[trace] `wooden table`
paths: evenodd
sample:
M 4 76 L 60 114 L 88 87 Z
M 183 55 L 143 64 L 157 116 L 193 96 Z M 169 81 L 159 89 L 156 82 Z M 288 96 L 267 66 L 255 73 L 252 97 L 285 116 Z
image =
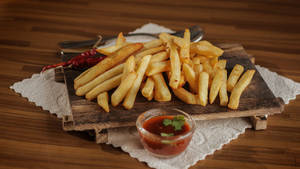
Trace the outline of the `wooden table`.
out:
M 38 107 L 18 95 L 8 88 L 13 83 L 29 77 L 34 73 L 38 73 L 44 65 L 57 63 L 61 59 L 55 55 L 58 48 L 57 43 L 63 40 L 81 40 L 93 38 L 99 33 L 106 35 L 114 35 L 121 31 L 128 32 L 146 23 L 151 22 L 163 25 L 174 30 L 197 24 L 204 28 L 206 32 L 205 39 L 215 43 L 242 43 L 247 51 L 255 56 L 256 63 L 296 81 L 300 82 L 300 15 L 299 10 L 300 2 L 296 0 L 286 1 L 274 0 L 256 1 L 250 0 L 241 2 L 237 1 L 195 1 L 191 0 L 187 2 L 170 0 L 166 1 L 118 1 L 74 0 L 58 0 L 54 1 L 46 0 L 19 1 L 9 0 L 1 0 L 0 5 L 0 79 L 0 105 L 0 168 L 91 168 L 148 168 L 146 164 L 139 162 L 120 149 L 104 144 L 99 145 L 95 144 L 92 137 L 85 133 L 63 132 L 61 125 L 61 120 Z M 300 96 L 295 100 L 291 101 L 286 107 L 282 114 L 269 117 L 267 130 L 261 131 L 248 130 L 238 138 L 198 163 L 190 168 L 300 168 Z

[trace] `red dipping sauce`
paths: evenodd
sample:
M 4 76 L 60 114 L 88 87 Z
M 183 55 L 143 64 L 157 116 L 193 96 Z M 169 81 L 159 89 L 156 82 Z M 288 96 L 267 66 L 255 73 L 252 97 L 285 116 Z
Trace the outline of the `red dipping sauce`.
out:
M 141 141 L 145 149 L 154 155 L 160 157 L 172 157 L 177 155 L 183 152 L 188 146 L 193 134 L 194 130 L 194 122 L 189 120 L 190 117 L 185 117 L 185 121 L 180 130 L 176 130 L 172 125 L 164 125 L 163 120 L 168 119 L 172 120 L 176 115 L 170 115 L 167 113 L 162 112 L 161 115 L 151 117 L 146 119 L 145 118 L 140 128 L 137 121 L 137 127 L 140 135 Z M 161 133 L 165 133 L 167 134 L 172 133 L 172 136 L 161 136 Z M 139 121 L 147 115 L 143 115 L 143 117 L 139 117 L 138 120 Z M 153 109 L 156 110 L 158 109 Z

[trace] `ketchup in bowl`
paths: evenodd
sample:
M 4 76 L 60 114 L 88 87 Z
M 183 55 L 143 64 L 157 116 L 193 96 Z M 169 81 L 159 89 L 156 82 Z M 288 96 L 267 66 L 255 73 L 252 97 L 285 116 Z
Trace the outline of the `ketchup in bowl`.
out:
M 186 113 L 180 110 L 176 109 L 152 109 L 145 112 L 138 117 L 136 125 L 140 136 L 140 139 L 145 149 L 152 154 L 159 157 L 172 157 L 177 155 L 183 152 L 187 147 L 189 143 L 192 138 L 195 128 L 195 123 L 193 119 Z

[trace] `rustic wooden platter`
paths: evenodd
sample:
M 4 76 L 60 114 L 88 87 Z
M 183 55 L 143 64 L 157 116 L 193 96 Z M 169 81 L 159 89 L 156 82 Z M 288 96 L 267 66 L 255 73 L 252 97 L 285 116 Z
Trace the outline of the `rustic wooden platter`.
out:
M 283 100 L 275 97 L 266 84 L 257 70 L 251 83 L 242 94 L 239 107 L 237 110 L 233 110 L 219 106 L 219 100 L 216 100 L 214 104 L 209 104 L 205 107 L 198 105 L 188 105 L 179 100 L 174 96 L 170 102 L 165 102 L 147 101 L 142 95 L 138 94 L 136 100 L 134 107 L 130 110 L 126 110 L 121 106 L 114 107 L 110 105 L 110 113 L 107 113 L 99 107 L 95 101 L 90 101 L 86 100 L 82 97 L 76 96 L 73 86 L 73 79 L 81 73 L 75 70 L 65 69 L 63 73 L 64 75 L 64 81 L 68 92 L 69 100 L 72 112 L 70 116 L 65 116 L 63 119 L 63 128 L 68 131 L 73 130 L 95 130 L 98 138 L 97 142 L 103 138 L 99 137 L 99 132 L 103 132 L 103 129 L 113 128 L 127 126 L 134 126 L 138 115 L 147 110 L 153 108 L 165 107 L 174 108 L 178 108 L 192 115 L 197 120 L 204 120 L 237 117 L 251 117 L 281 113 L 283 110 Z M 240 64 L 244 66 L 245 70 L 250 69 L 255 69 L 253 62 L 253 58 L 249 56 L 241 45 L 237 44 L 218 44 L 225 51 L 221 59 L 226 59 L 228 72 L 231 72 L 231 70 L 235 64 Z M 59 79 L 59 74 L 56 75 Z

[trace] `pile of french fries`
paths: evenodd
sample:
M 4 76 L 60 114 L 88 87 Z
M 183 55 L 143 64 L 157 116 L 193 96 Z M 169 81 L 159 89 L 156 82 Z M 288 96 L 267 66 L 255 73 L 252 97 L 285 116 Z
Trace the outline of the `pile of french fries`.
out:
M 198 104 L 206 107 L 208 101 L 212 105 L 219 94 L 220 106 L 227 106 L 232 109 L 237 109 L 239 104 L 240 97 L 245 88 L 249 85 L 256 70 L 247 70 L 243 75 L 244 69 L 243 65 L 236 64 L 227 79 L 226 60 L 219 60 L 219 57 L 223 54 L 223 50 L 213 45 L 207 41 L 190 42 L 190 34 L 189 29 L 186 29 L 183 38 L 173 36 L 167 33 L 161 33 L 158 39 L 143 43 L 128 43 L 122 33 L 119 34 L 115 45 L 97 49 L 98 52 L 107 55 L 105 59 L 93 67 L 80 74 L 74 81 L 74 87 L 78 96 L 84 96 L 88 100 L 97 99 L 98 104 L 107 112 L 109 112 L 109 98 L 108 91 L 115 89 L 111 95 L 111 106 L 118 106 L 121 102 L 125 109 L 131 109 L 134 105 L 137 93 L 140 91 L 143 96 L 149 101 L 153 99 L 160 102 L 169 101 L 172 99 L 171 89 L 177 98 L 188 104 Z M 228 93 L 230 93 L 230 97 L 228 99 Z

